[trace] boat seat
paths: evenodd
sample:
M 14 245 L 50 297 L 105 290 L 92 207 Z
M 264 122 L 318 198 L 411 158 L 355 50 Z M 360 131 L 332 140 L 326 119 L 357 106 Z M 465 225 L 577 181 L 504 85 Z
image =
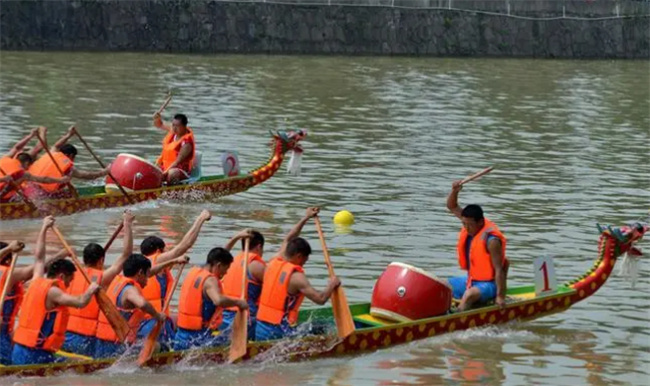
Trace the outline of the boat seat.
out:
M 192 169 L 189 178 L 182 181 L 181 180 L 181 184 L 191 184 L 199 181 L 202 176 L 202 153 L 198 151 L 195 152 L 195 157 Z
M 354 324 L 362 324 L 359 326 L 356 328 L 371 327 L 381 327 L 395 324 L 398 322 L 391 321 L 381 318 L 379 318 L 369 314 L 363 314 L 359 315 L 355 315 L 352 320 L 357 323 Z

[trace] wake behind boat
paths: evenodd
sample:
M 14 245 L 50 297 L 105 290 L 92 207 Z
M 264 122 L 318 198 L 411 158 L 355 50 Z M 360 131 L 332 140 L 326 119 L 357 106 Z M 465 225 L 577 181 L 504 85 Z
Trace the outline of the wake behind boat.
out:
M 610 277 L 618 257 L 624 254 L 640 254 L 634 245 L 649 229 L 648 225 L 636 224 L 631 226 L 598 228 L 600 232 L 597 257 L 592 268 L 576 279 L 557 286 L 556 291 L 537 295 L 534 284 L 508 288 L 507 301 L 503 308 L 493 305 L 432 317 L 401 322 L 386 319 L 373 315 L 371 303 L 350 305 L 349 309 L 354 322 L 354 331 L 342 340 L 327 332 L 334 328 L 334 314 L 331 306 L 300 311 L 299 320 L 303 325 L 310 323 L 315 334 L 289 340 L 277 340 L 248 343 L 243 360 L 250 360 L 276 347 L 291 346 L 286 360 L 295 360 L 357 354 L 457 331 L 484 326 L 527 321 L 564 311 L 598 291 Z M 115 363 L 117 357 L 103 360 L 72 360 L 56 364 L 0 367 L 0 376 L 46 376 L 68 371 L 80 373 L 89 373 L 109 367 Z M 191 363 L 228 362 L 228 346 L 223 348 L 201 349 L 156 354 L 144 364 L 149 367 L 163 367 L 183 360 Z

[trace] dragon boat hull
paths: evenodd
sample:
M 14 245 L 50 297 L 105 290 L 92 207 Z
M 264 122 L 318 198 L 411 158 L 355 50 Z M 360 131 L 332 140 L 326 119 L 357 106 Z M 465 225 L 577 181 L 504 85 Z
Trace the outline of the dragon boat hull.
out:
M 609 228 L 602 230 L 598 259 L 590 270 L 579 278 L 559 286 L 554 293 L 536 295 L 534 286 L 513 287 L 508 290 L 508 301 L 504 308 L 493 305 L 461 312 L 406 322 L 395 322 L 373 317 L 370 313 L 370 303 L 350 305 L 356 330 L 342 341 L 332 332 L 279 341 L 249 342 L 244 360 L 263 358 L 265 354 L 279 348 L 285 359 L 291 361 L 313 358 L 320 358 L 361 353 L 468 329 L 517 321 L 522 322 L 529 321 L 564 311 L 593 294 L 607 281 L 612 271 L 617 257 L 633 248 L 633 242 L 637 241 L 649 228 L 645 226 L 621 231 Z M 0 367 L 0 376 L 46 376 L 63 372 L 88 373 L 110 367 L 116 359 L 79 361 L 45 365 L 12 366 Z M 154 368 L 170 365 L 182 361 L 186 363 L 226 363 L 228 359 L 228 347 L 213 348 L 155 354 L 145 365 Z M 300 311 L 299 322 L 310 322 L 315 325 L 323 325 L 335 328 L 331 306 Z

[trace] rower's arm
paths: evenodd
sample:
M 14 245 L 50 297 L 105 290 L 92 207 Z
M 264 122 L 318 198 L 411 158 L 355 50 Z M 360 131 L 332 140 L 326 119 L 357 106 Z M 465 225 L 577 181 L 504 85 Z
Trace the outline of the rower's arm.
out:
M 185 143 L 181 148 L 177 157 L 176 158 L 169 167 L 165 171 L 175 168 L 180 164 L 187 160 L 191 156 L 192 152 L 192 147 L 193 145 L 189 143 Z
M 462 189 L 462 186 L 459 181 L 454 181 L 452 184 L 452 189 L 447 198 L 447 209 L 458 218 L 461 219 L 462 210 L 458 204 L 458 197 L 459 193 Z
M 155 113 L 153 117 L 153 125 L 158 128 L 167 132 L 171 132 L 171 127 L 162 120 L 160 113 Z
M 50 152 L 58 152 L 60 147 L 67 143 L 67 142 L 71 137 L 75 135 L 76 131 L 75 127 L 71 126 L 68 130 L 68 132 L 61 137 L 50 149 Z
M 261 262 L 256 260 L 256 261 L 251 262 L 248 267 L 249 270 L 252 276 L 260 283 L 262 283 L 264 279 L 265 268 L 266 268 L 265 264 Z
M 35 129 L 30 132 L 30 134 L 26 136 L 13 146 L 13 147 L 7 155 L 8 157 L 13 158 L 19 153 L 20 153 L 30 140 L 34 137 L 36 133 L 36 129 Z
M 319 213 L 319 207 L 311 207 L 307 208 L 305 216 L 297 223 L 294 226 L 290 231 L 285 237 L 281 246 L 279 255 L 283 257 L 289 242 L 293 239 L 299 236 L 304 226 L 309 220 L 311 218 L 315 216 Z
M 239 240 L 252 237 L 251 236 L 251 230 L 249 229 L 244 229 L 236 234 L 224 245 L 224 249 L 231 251 Z
M 203 224 L 211 218 L 210 212 L 204 209 L 197 218 L 188 232 L 183 237 L 181 241 L 169 251 L 161 254 L 156 261 L 159 263 L 163 263 L 181 256 L 187 252 L 197 240 L 200 231 Z
M 107 175 L 109 171 L 109 167 L 92 172 L 82 171 L 77 169 L 73 167 L 72 170 L 71 176 L 75 178 L 83 179 L 88 180 L 92 180 L 97 178 L 102 177 Z
M 57 287 L 51 287 L 47 295 L 46 304 L 46 308 L 50 310 L 58 306 L 66 306 L 76 308 L 83 308 L 89 304 L 93 296 L 98 290 L 100 288 L 97 283 L 91 283 L 88 288 L 83 294 L 74 296 L 69 294 Z
M 290 290 L 296 290 L 300 292 L 315 303 L 319 305 L 325 304 L 329 299 L 336 288 L 340 285 L 340 281 L 336 278 L 330 281 L 325 289 L 320 292 L 313 288 L 305 275 L 300 272 L 294 272 L 291 276 L 289 287 Z
M 65 183 L 70 182 L 70 177 L 57 178 L 42 176 L 36 176 L 26 172 L 23 176 L 24 180 L 42 183 Z
M 215 306 L 224 308 L 229 307 L 237 307 L 240 309 L 247 309 L 248 307 L 247 303 L 243 299 L 239 299 L 230 297 L 223 295 L 219 289 L 216 277 L 211 277 L 205 280 L 204 290 L 206 294 L 211 300 Z
M 495 281 L 497 288 L 497 297 L 505 298 L 507 288 L 506 287 L 506 278 L 504 268 L 502 262 L 503 261 L 502 246 L 501 242 L 498 238 L 494 237 L 488 241 L 487 247 L 495 273 Z
M 135 289 L 132 285 L 131 287 L 126 288 L 123 295 L 126 301 L 132 304 L 134 307 L 139 309 L 154 317 L 154 318 L 158 316 L 158 313 L 152 305 L 142 296 L 140 292 Z
M 109 268 L 104 271 L 101 282 L 102 287 L 107 287 L 112 281 L 122 270 L 124 264 L 133 251 L 133 234 L 132 227 L 134 216 L 128 209 L 124 214 L 123 221 L 123 230 L 124 234 L 122 254 L 120 256 Z
M 176 264 L 186 264 L 190 261 L 188 256 L 182 256 L 171 260 L 167 261 L 163 263 L 159 263 L 153 266 L 150 270 L 149 278 L 150 277 L 152 277 L 156 275 L 166 269 L 171 267 Z
M 45 272 L 45 254 L 46 236 L 47 232 L 54 224 L 55 221 L 53 216 L 48 216 L 44 218 L 42 227 L 39 233 L 37 240 L 35 254 L 36 262 L 35 260 L 34 266 L 33 279 L 35 279 L 43 277 Z
M 9 288 L 13 287 L 16 283 L 26 281 L 32 278 L 34 270 L 34 264 L 29 264 L 31 265 L 19 267 L 15 267 L 14 271 L 11 276 L 9 284 L 8 283 Z M 69 254 L 66 249 L 60 249 L 55 255 L 47 257 L 44 264 L 45 266 L 44 271 L 50 265 L 56 261 L 63 259 L 69 256 Z

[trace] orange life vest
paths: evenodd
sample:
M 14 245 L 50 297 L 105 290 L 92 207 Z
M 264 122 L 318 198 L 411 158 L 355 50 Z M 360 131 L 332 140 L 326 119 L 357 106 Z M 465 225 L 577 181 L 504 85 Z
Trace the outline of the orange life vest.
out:
M 281 324 L 283 318 L 286 316 L 288 322 L 292 325 L 298 322 L 298 312 L 301 304 L 304 299 L 304 294 L 290 295 L 288 291 L 291 275 L 295 272 L 304 272 L 303 267 L 288 262 L 281 258 L 277 257 L 269 262 L 264 275 L 263 285 L 257 317 L 258 320 L 277 325 Z M 287 304 L 287 301 L 290 296 L 298 297 L 292 306 Z
M 237 298 L 241 298 L 242 286 L 242 278 L 244 267 L 244 252 L 242 252 L 235 257 L 233 262 L 222 280 L 223 284 L 224 294 L 229 297 Z M 265 265 L 266 264 L 260 255 L 253 253 L 249 253 L 248 265 L 255 261 L 258 261 Z M 252 276 L 250 274 L 250 270 L 249 273 L 246 288 L 248 288 L 248 283 L 253 282 L 258 285 L 262 284 L 255 279 L 251 280 Z M 238 307 L 227 307 L 228 310 L 236 311 Z M 249 299 L 250 294 L 247 295 L 246 299 Z M 257 299 L 257 300 L 259 304 L 259 299 Z
M 472 239 L 469 252 L 469 258 L 468 287 L 470 284 L 471 280 L 482 281 L 489 281 L 494 280 L 495 274 L 490 255 L 487 246 L 487 240 L 489 235 L 495 236 L 501 241 L 503 258 L 502 264 L 507 264 L 507 260 L 505 255 L 506 247 L 506 239 L 497 226 L 488 219 L 484 219 L 484 226 Z M 468 270 L 465 244 L 468 236 L 467 230 L 463 227 L 460 232 L 457 247 L 458 261 L 461 269 Z
M 57 351 L 62 345 L 65 339 L 65 333 L 69 315 L 68 307 L 62 306 L 58 306 L 51 310 L 46 310 L 46 300 L 48 292 L 53 286 L 65 290 L 64 284 L 61 280 L 55 279 L 38 278 L 32 281 L 25 295 L 22 309 L 19 316 L 18 326 L 14 334 L 13 339 L 14 343 L 20 344 L 26 347 L 40 349 L 52 352 Z M 48 336 L 44 336 L 42 330 L 45 323 L 49 321 L 53 317 L 52 329 Z
M 154 276 L 148 278 L 147 285 L 142 291 L 143 295 L 148 302 L 151 303 L 157 312 L 162 312 L 164 302 L 172 284 L 174 279 L 169 268 L 165 270 Z M 164 294 L 161 293 L 161 286 L 158 280 L 158 276 L 166 276 L 166 289 Z M 146 257 L 152 262 L 152 266 L 156 265 L 157 259 L 162 253 L 158 252 Z M 152 319 L 151 315 L 145 314 L 145 319 Z M 169 317 L 169 308 L 166 313 Z
M 69 308 L 70 316 L 68 323 L 67 330 L 81 335 L 94 337 L 96 333 L 100 310 L 94 295 L 89 304 L 85 307 L 80 309 L 71 307 Z M 89 286 L 81 272 L 76 271 L 73 279 L 68 289 L 68 293 L 75 296 L 84 294 Z M 87 274 L 93 283 L 101 284 L 103 274 L 103 270 L 85 267 Z
M 5 172 L 9 175 L 15 180 L 19 179 L 23 175 L 24 171 L 21 164 L 17 159 L 6 156 L 1 158 L 0 159 L 0 169 Z M 0 197 L 3 200 L 9 200 L 15 193 L 15 189 L 8 188 L 5 194 Z M 8 183 L 0 182 L 0 192 L 2 192 L 5 188 Z M 2 172 L 0 172 L 0 177 L 4 177 L 6 175 Z
M 122 275 L 118 275 L 111 283 L 108 289 L 107 294 L 112 303 L 116 305 L 117 308 L 126 320 L 130 328 L 130 332 L 126 339 L 127 344 L 135 341 L 137 331 L 144 316 L 144 312 L 140 308 L 128 309 L 123 308 L 118 302 L 118 297 L 127 285 L 133 285 L 138 291 L 142 290 L 141 286 L 131 278 L 126 277 Z M 99 339 L 119 343 L 119 339 L 103 312 L 99 314 L 96 336 Z
M 5 314 L 3 311 L 1 324 L 7 324 L 7 332 L 10 336 L 13 331 L 16 316 L 23 300 L 24 292 L 24 287 L 22 282 L 17 282 L 13 288 L 9 289 L 5 299 L 5 304 L 0 305 L 4 308 L 7 302 L 13 301 L 13 307 L 10 314 Z M 9 266 L 0 265 L 0 288 L 4 288 L 5 283 L 8 278 Z
M 204 286 L 207 279 L 211 277 L 215 277 L 218 283 L 220 292 L 223 294 L 223 288 L 220 280 L 214 275 L 205 269 L 198 267 L 193 267 L 188 274 L 181 288 L 181 292 L 178 309 L 178 318 L 177 323 L 178 327 L 188 330 L 200 330 L 207 327 L 212 330 L 217 330 L 222 321 L 222 307 L 215 307 L 214 313 L 209 316 L 203 314 L 204 310 L 204 301 L 208 300 L 204 297 Z
M 30 166 L 29 173 L 34 176 L 57 178 L 61 178 L 68 174 L 74 165 L 72 160 L 70 160 L 67 156 L 60 152 L 55 152 L 51 154 L 64 174 L 60 174 L 56 166 L 47 153 L 41 157 Z M 67 185 L 56 183 L 35 183 L 46 192 L 53 193 L 60 190 Z
M 188 132 L 184 135 L 174 140 L 175 135 L 173 131 L 170 131 L 163 140 L 162 145 L 162 150 L 161 154 L 157 160 L 157 163 L 163 171 L 167 171 L 169 167 L 178 157 L 183 142 L 188 141 L 192 142 L 192 153 L 190 159 L 186 162 L 188 169 L 186 172 L 190 172 L 192 168 L 195 156 L 195 143 L 193 133 L 191 129 L 187 127 Z

